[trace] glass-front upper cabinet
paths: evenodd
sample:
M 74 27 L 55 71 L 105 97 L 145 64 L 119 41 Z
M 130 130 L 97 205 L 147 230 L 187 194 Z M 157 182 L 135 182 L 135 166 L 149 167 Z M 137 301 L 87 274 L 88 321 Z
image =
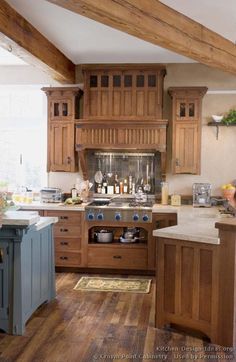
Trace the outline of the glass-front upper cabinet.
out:
M 84 81 L 84 118 L 89 119 L 108 119 L 124 117 L 131 120 L 134 119 L 162 119 L 163 83 L 165 72 L 165 68 L 160 66 L 146 65 L 119 65 L 110 67 L 101 65 L 97 68 L 90 65 L 87 67 L 83 65 Z
M 177 111 L 176 118 L 178 120 L 197 120 L 199 117 L 199 100 L 197 99 L 191 98 L 193 99 L 187 99 L 181 98 L 176 100 L 176 113 Z

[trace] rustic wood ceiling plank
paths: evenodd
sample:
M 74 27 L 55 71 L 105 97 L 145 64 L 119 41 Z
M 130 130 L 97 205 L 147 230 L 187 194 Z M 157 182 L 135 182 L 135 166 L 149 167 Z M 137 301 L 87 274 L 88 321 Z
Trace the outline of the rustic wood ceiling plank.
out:
M 190 58 L 202 63 L 231 73 L 236 74 L 236 49 L 235 44 L 197 22 L 178 12 L 156 0 L 104 0 L 100 1 L 96 0 L 46 0 L 60 6 L 127 33 L 149 42 Z
M 0 0 L 0 46 L 18 56 L 29 64 L 36 66 L 47 72 L 53 78 L 62 83 L 75 83 L 75 65 L 45 37 L 24 18 L 11 7 L 9 5 L 5 0 Z

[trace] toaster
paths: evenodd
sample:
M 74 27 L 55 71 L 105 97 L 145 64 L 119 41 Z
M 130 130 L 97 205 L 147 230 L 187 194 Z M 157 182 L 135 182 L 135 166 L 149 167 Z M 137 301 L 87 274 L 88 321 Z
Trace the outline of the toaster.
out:
M 211 184 L 209 183 L 194 183 L 193 186 L 193 206 L 196 207 L 211 207 Z
M 62 198 L 62 191 L 60 188 L 56 188 L 46 187 L 40 190 L 40 201 L 46 203 L 60 203 Z

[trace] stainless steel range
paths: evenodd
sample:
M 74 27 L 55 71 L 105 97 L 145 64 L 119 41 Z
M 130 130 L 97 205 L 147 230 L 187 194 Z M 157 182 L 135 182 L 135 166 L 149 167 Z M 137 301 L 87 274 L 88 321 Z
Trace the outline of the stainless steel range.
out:
M 110 200 L 108 199 L 99 199 L 95 200 L 89 204 L 85 207 L 86 219 L 88 221 L 98 221 L 105 222 L 103 221 L 114 222 L 121 222 L 144 223 L 152 223 L 152 211 L 153 201 L 141 202 L 136 202 L 135 199 L 117 199 L 115 198 Z

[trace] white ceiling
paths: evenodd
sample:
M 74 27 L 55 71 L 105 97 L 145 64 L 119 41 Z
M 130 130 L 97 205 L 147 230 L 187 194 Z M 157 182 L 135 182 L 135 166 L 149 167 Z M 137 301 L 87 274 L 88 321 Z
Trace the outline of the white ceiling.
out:
M 44 0 L 6 0 L 13 7 L 42 33 L 70 59 L 76 64 L 83 63 L 116 63 L 129 62 L 146 63 L 153 62 L 155 63 L 192 62 L 192 60 L 177 54 L 131 36 L 59 7 Z M 236 0 L 230 0 L 224 1 L 220 0 L 161 0 L 168 6 L 172 7 L 233 41 L 236 39 Z

